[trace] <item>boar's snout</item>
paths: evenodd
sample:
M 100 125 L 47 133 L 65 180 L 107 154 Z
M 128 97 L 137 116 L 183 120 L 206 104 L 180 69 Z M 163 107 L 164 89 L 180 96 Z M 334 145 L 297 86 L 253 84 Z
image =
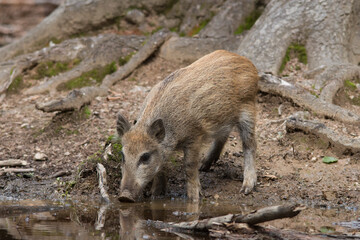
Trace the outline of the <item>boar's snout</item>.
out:
M 135 201 L 132 195 L 128 190 L 125 190 L 121 192 L 119 199 L 120 202 L 131 202 L 131 203 L 135 202 Z

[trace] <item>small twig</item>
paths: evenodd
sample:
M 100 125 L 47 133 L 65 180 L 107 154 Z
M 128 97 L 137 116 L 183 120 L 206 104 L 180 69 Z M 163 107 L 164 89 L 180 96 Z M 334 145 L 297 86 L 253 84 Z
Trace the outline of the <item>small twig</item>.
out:
M 0 169 L 0 176 L 5 175 L 7 173 L 26 173 L 33 172 L 36 170 L 33 168 L 29 168 L 25 169 L 24 167 L 24 169 L 20 168 L 8 168 L 4 169 Z
M 97 168 L 97 170 L 99 181 L 99 185 L 100 193 L 102 198 L 106 203 L 110 203 L 110 199 L 108 194 L 107 191 L 108 187 L 107 185 L 106 170 L 102 164 L 98 162 L 96 170 Z
M 109 96 L 108 95 L 107 100 L 112 101 L 121 99 L 124 97 L 122 97 L 118 96 L 120 97 L 114 96 L 115 97 Z
M 10 159 L 8 160 L 0 160 L 0 167 L 9 166 L 24 166 L 28 165 L 28 162 L 23 160 L 14 159 Z

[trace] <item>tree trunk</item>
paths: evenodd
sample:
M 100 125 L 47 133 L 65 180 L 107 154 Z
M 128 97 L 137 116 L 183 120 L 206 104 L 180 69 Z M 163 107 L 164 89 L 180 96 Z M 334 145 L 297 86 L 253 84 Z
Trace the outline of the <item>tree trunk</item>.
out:
M 264 12 L 244 39 L 240 44 L 238 49 L 238 53 L 251 59 L 260 71 L 277 74 L 287 49 L 291 42 L 300 42 L 306 45 L 309 67 L 310 69 L 314 69 L 322 65 L 328 66 L 341 63 L 351 63 L 356 64 L 359 59 L 360 55 L 355 57 L 356 53 L 349 51 L 353 48 L 350 41 L 352 34 L 358 27 L 356 23 L 360 10 L 358 2 L 353 0 L 346 1 L 336 0 L 330 2 L 318 0 L 314 1 L 310 0 L 305 1 L 301 0 L 287 1 L 288 0 L 270 1 Z

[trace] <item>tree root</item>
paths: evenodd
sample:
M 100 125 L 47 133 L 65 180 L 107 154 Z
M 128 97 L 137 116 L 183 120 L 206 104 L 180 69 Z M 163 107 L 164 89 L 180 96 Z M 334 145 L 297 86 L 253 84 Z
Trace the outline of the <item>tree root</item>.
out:
M 99 87 L 86 87 L 78 89 L 71 91 L 67 97 L 63 99 L 53 101 L 46 103 L 37 103 L 36 108 L 45 112 L 64 111 L 74 110 L 79 109 L 86 104 L 90 103 L 95 97 L 100 96 L 105 96 L 107 93 L 109 87 L 113 85 L 116 81 L 121 80 L 127 76 L 144 61 L 150 56 L 167 40 L 170 35 L 169 30 L 161 30 L 153 35 L 146 43 L 124 66 L 120 67 L 117 71 L 112 74 L 106 76 L 102 83 Z
M 185 64 L 189 64 L 197 60 L 205 55 L 210 53 L 216 50 L 223 49 L 230 51 L 234 51 L 242 37 L 237 37 L 231 36 L 223 38 L 199 38 L 181 37 L 173 36 L 161 47 L 159 56 L 169 61 Z
M 47 44 L 54 39 L 65 39 L 75 34 L 86 32 L 87 30 L 102 26 L 108 22 L 110 22 L 115 18 L 124 15 L 125 11 L 131 6 L 142 5 L 141 0 L 138 4 L 127 0 L 122 1 L 114 0 L 89 0 L 87 1 L 64 1 L 61 5 L 39 24 L 20 39 L 0 49 L 0 59 L 4 61 L 8 60 L 17 55 L 27 53 L 38 49 Z
M 332 103 L 335 96 L 339 89 L 344 86 L 344 81 L 353 79 L 360 78 L 360 67 L 355 65 L 349 64 L 340 64 L 338 65 L 333 65 L 327 68 L 323 72 L 316 76 L 315 80 L 320 82 L 320 83 L 315 82 L 315 88 L 321 84 L 321 87 L 319 87 L 319 90 L 322 86 L 322 90 L 320 94 L 320 99 L 327 102 Z M 321 83 L 321 81 L 322 80 L 327 82 Z
M 171 223 L 167 223 L 160 221 L 155 221 L 147 220 L 153 226 L 160 229 L 165 229 L 168 231 L 191 233 L 192 232 L 207 232 L 216 225 L 219 225 L 225 223 L 230 223 L 234 222 L 239 223 L 246 223 L 252 225 L 260 223 L 277 219 L 286 218 L 290 218 L 295 216 L 299 214 L 301 210 L 305 209 L 304 207 L 296 204 L 290 204 L 286 205 L 267 207 L 245 215 L 237 214 L 230 214 L 223 216 L 200 220 L 190 221 L 192 222 Z
M 360 124 L 360 116 L 339 106 L 333 104 L 325 101 L 312 94 L 305 90 L 282 79 L 277 77 L 270 74 L 260 74 L 260 80 L 259 85 L 260 91 L 272 94 L 277 94 L 292 100 L 296 104 L 302 107 L 309 109 L 315 113 L 320 115 L 334 119 L 343 122 L 347 123 Z
M 107 88 L 99 87 L 84 87 L 84 88 L 72 90 L 66 98 L 61 99 L 48 102 L 44 103 L 36 103 L 35 107 L 39 110 L 42 110 L 43 112 L 66 111 L 78 110 L 83 106 L 90 103 L 95 97 L 100 96 L 105 96 L 107 93 Z
M 206 26 L 199 33 L 200 38 L 217 38 L 228 37 L 235 34 L 234 33 L 239 24 L 240 23 L 244 22 L 245 18 L 251 14 L 255 9 L 255 5 L 256 1 L 254 0 L 239 1 L 235 0 L 227 0 L 222 6 L 218 13 L 214 16 Z
M 360 138 L 349 138 L 341 135 L 332 130 L 327 127 L 322 123 L 315 121 L 306 120 L 298 118 L 290 118 L 286 120 L 286 128 L 287 132 L 292 132 L 295 130 L 299 130 L 316 135 L 322 139 L 331 143 L 334 147 L 336 149 L 342 153 L 356 153 L 360 152 Z
M 49 79 L 42 84 L 30 88 L 25 91 L 25 94 L 37 94 L 49 91 L 55 91 L 58 85 L 71 79 L 79 76 L 83 73 L 97 67 L 105 66 L 113 61 L 117 61 L 121 57 L 125 57 L 130 54 L 139 49 L 145 38 L 137 36 L 122 36 L 111 34 L 105 34 L 94 37 L 87 37 L 75 39 L 71 39 L 63 42 L 43 49 L 30 54 L 22 55 L 10 61 L 6 62 L 0 63 L 0 93 L 4 92 L 10 85 L 16 77 L 20 75 L 25 71 L 32 68 L 41 62 L 51 61 L 58 62 L 68 62 L 75 59 L 81 60 L 80 64 L 67 72 L 60 74 Z

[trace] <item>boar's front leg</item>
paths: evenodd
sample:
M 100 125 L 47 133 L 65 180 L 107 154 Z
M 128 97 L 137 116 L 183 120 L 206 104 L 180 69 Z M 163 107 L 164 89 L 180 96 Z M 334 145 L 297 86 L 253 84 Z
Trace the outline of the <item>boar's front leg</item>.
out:
M 153 197 L 155 197 L 165 195 L 166 191 L 167 176 L 166 175 L 164 170 L 162 168 L 162 170 L 158 172 L 153 181 L 151 190 L 152 196 Z
M 199 177 L 200 157 L 199 150 L 200 152 L 200 143 L 198 142 L 193 142 L 193 143 L 185 147 L 184 152 L 185 167 L 187 182 L 187 197 L 191 200 L 195 202 L 199 202 L 200 182 Z

